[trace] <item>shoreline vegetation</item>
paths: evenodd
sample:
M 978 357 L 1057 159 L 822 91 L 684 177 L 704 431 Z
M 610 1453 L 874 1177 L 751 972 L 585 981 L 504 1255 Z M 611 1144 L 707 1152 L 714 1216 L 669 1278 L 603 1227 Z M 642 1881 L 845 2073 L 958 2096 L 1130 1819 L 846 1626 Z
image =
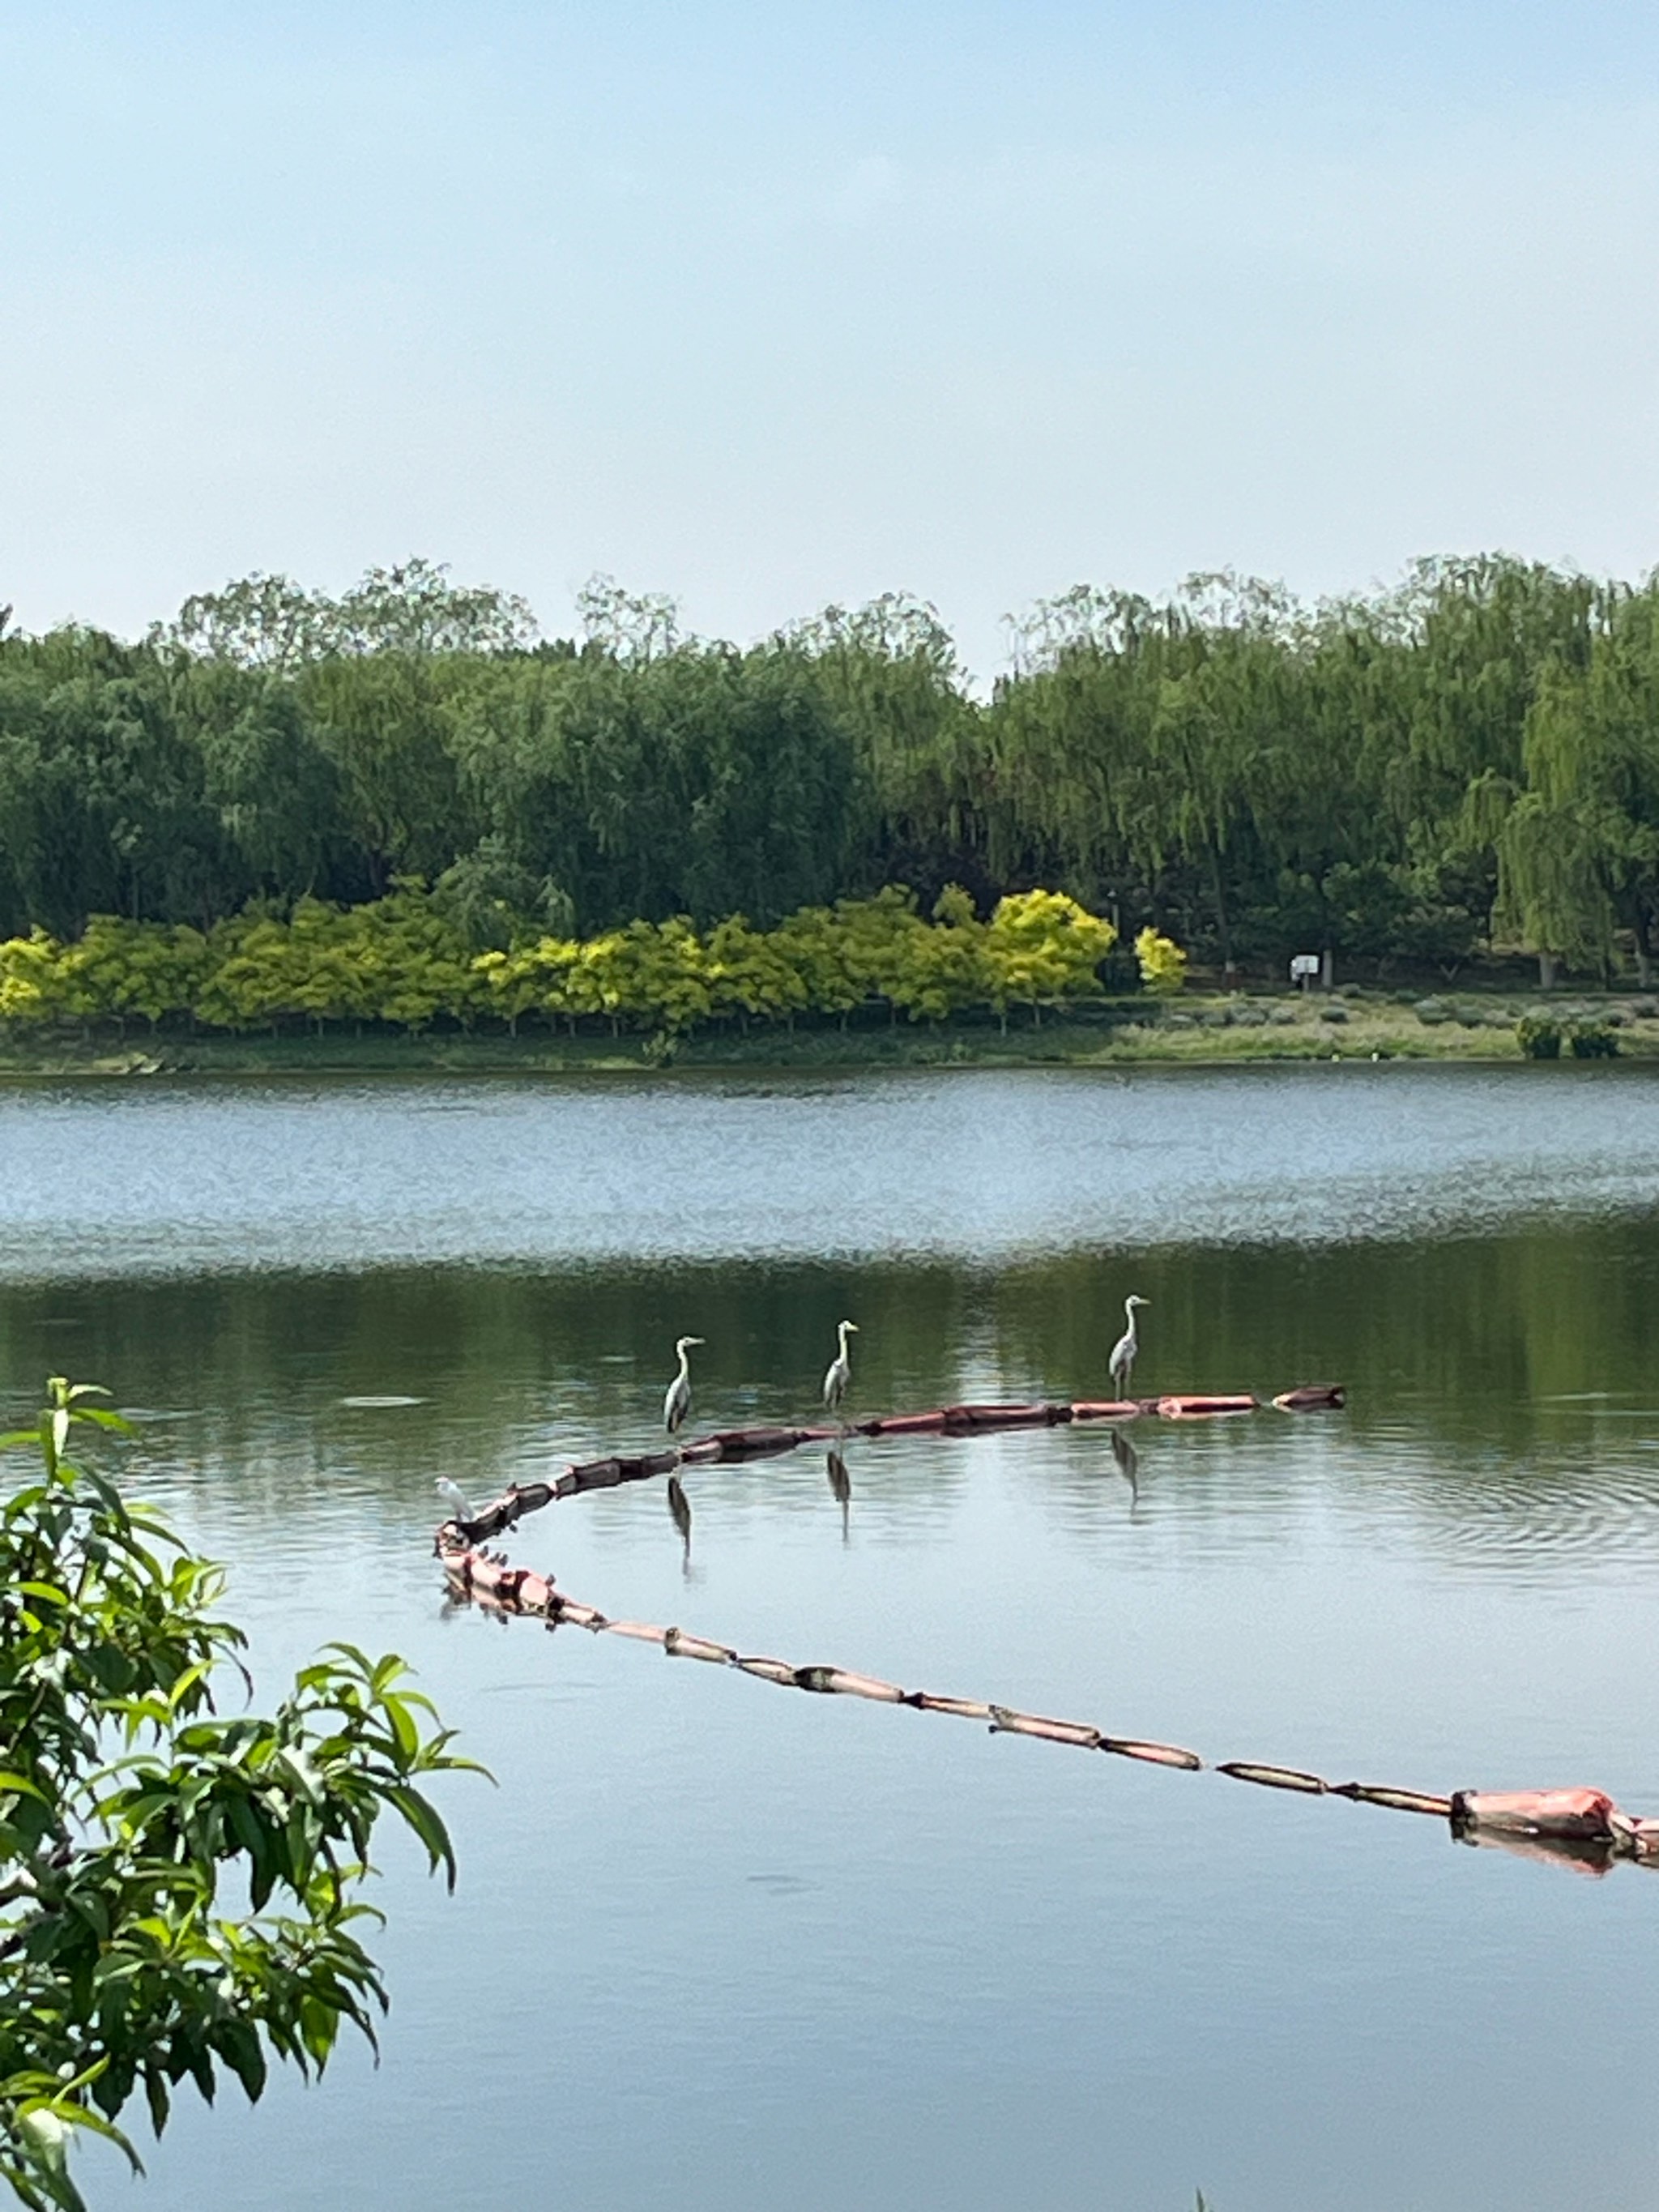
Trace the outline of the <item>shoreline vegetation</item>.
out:
M 674 601 L 594 578 L 577 598 L 578 635 L 544 637 L 525 601 L 419 559 L 370 572 L 339 598 L 258 573 L 192 599 L 137 642 L 73 624 L 35 636 L 0 626 L 0 938 L 77 940 L 99 915 L 210 938 L 246 917 L 369 908 L 419 881 L 474 952 L 677 923 L 711 934 L 737 915 L 764 933 L 799 914 L 912 887 L 923 914 L 953 896 L 988 923 L 1001 901 L 1046 884 L 1113 922 L 1122 947 L 1150 927 L 1231 983 L 1274 983 L 1294 956 L 1331 957 L 1342 980 L 1464 974 L 1514 954 L 1537 961 L 1538 988 L 1648 989 L 1659 967 L 1659 575 L 1626 584 L 1493 555 L 1418 562 L 1395 587 L 1339 601 L 1298 603 L 1279 585 L 1226 573 L 1192 577 L 1163 602 L 1085 584 L 1011 618 L 1009 665 L 987 690 L 972 678 L 933 607 L 901 592 L 807 617 L 750 646 L 684 635 Z M 1121 948 L 1100 988 L 1132 988 Z
M 1324 1062 L 1519 1063 L 1528 1058 L 1518 1035 L 1526 1020 L 1549 1020 L 1565 1036 L 1559 1056 L 1659 1060 L 1659 1001 L 1625 996 L 1582 997 L 1543 1007 L 1527 998 L 1487 993 L 1407 999 L 1407 994 L 1352 993 L 1306 997 L 1194 992 L 1176 1005 L 1082 1000 L 1048 1012 L 1038 1026 L 1027 1016 L 1003 1032 L 994 1021 L 956 1020 L 920 1026 L 864 1014 L 844 1030 L 836 1024 L 701 1031 L 686 1036 L 424 1030 L 299 1030 L 251 1035 L 167 1033 L 138 1040 L 109 1029 L 0 1040 L 0 1082 L 122 1078 L 550 1077 L 750 1072 L 757 1075 L 915 1070 L 1267 1065 Z M 1573 1030 L 1613 1037 L 1613 1050 L 1573 1054 Z
M 418 1070 L 552 1072 L 683 1066 L 770 1069 L 1261 1060 L 1600 1058 L 1659 1049 L 1659 997 L 1534 1001 L 1502 993 L 1492 974 L 1460 994 L 1353 985 L 1292 994 L 1190 989 L 1185 950 L 1148 925 L 1125 958 L 1114 923 L 1064 895 L 1039 889 L 1004 896 L 984 921 L 963 888 L 948 885 L 927 917 L 906 888 L 794 912 L 765 930 L 735 915 L 701 932 L 684 915 L 580 938 L 502 930 L 507 942 L 480 951 L 434 893 L 406 882 L 385 898 L 348 908 L 302 899 L 287 915 L 256 905 L 208 930 L 98 915 L 67 942 L 40 930 L 0 942 L 0 1073 Z

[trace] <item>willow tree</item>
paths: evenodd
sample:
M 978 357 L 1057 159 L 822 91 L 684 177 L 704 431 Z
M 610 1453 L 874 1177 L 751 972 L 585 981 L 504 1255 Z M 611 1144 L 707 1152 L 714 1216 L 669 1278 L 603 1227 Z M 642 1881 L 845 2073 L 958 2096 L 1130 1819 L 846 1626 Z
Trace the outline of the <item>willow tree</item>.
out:
M 1502 850 L 1505 901 L 1527 941 L 1540 953 L 1608 972 L 1616 927 L 1629 930 L 1643 984 L 1650 981 L 1659 907 L 1659 649 L 1654 589 L 1619 605 L 1583 668 L 1559 665 L 1546 672 L 1528 720 L 1524 747 L 1525 786 L 1504 826 Z
M 803 662 L 826 709 L 853 750 L 846 845 L 848 881 L 823 886 L 823 892 L 878 886 L 884 878 L 942 887 L 956 872 L 980 873 L 985 842 L 987 797 L 979 709 L 968 695 L 967 677 L 950 633 L 932 605 L 905 593 L 892 592 L 856 608 L 831 605 L 778 634 L 775 645 Z

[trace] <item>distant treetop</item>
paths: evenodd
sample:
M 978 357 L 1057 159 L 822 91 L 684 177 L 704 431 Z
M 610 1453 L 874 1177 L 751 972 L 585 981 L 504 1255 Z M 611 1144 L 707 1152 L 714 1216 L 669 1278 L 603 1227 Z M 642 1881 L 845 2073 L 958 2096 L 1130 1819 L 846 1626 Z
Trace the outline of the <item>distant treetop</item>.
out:
M 324 658 L 376 653 L 501 653 L 527 649 L 540 636 L 534 614 L 524 598 L 486 586 L 459 586 L 450 582 L 448 566 L 416 556 L 390 568 L 372 568 L 338 599 L 301 586 L 285 574 L 256 571 L 212 592 L 191 595 L 171 623 L 156 625 L 150 634 L 155 642 L 180 647 L 196 657 L 283 672 Z

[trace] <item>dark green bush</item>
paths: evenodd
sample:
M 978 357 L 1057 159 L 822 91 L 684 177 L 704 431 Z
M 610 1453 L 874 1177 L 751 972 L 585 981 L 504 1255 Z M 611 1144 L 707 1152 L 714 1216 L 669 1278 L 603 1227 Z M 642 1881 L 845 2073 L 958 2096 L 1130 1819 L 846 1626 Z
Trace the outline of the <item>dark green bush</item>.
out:
M 1527 1058 L 1541 1060 L 1559 1059 L 1563 1033 L 1558 1022 L 1545 1016 L 1525 1016 L 1516 1024 L 1516 1039 L 1522 1052 Z
M 1619 1047 L 1616 1034 L 1603 1022 L 1584 1022 L 1574 1025 L 1570 1040 L 1572 1056 L 1581 1060 L 1607 1059 L 1617 1056 Z

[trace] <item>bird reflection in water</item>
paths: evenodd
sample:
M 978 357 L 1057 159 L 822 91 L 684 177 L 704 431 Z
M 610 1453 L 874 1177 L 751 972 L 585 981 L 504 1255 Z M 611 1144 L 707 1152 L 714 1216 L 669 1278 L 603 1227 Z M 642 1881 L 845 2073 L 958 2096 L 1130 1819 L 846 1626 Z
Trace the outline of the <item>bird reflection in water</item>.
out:
M 852 1488 L 848 1468 L 841 1451 L 832 1447 L 827 1452 L 826 1470 L 831 1493 L 841 1506 L 843 1542 L 849 1541 L 849 1510 Z
M 1113 1427 L 1109 1432 L 1113 1456 L 1118 1471 L 1128 1484 L 1131 1495 L 1131 1513 L 1139 1499 L 1139 1455 L 1134 1446 L 1120 1428 Z
M 689 1577 L 690 1568 L 692 1514 L 689 1500 L 678 1475 L 671 1475 L 668 1480 L 667 1494 L 671 1514 L 683 1542 L 683 1573 Z

